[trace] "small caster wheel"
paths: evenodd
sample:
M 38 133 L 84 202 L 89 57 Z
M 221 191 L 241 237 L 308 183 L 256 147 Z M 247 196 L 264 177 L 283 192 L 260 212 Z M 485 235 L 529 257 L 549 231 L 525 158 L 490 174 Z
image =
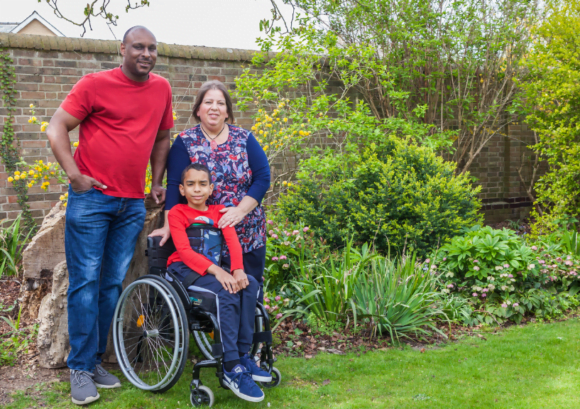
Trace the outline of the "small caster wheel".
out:
M 202 385 L 197 388 L 192 390 L 190 396 L 190 401 L 193 407 L 197 407 L 207 404 L 209 408 L 214 404 L 214 395 L 210 388 Z
M 279 385 L 281 381 L 281 375 L 280 371 L 276 368 L 272 366 L 272 371 L 271 373 L 272 377 L 272 381 L 268 382 L 260 382 L 261 385 L 265 388 L 271 388 L 275 387 Z

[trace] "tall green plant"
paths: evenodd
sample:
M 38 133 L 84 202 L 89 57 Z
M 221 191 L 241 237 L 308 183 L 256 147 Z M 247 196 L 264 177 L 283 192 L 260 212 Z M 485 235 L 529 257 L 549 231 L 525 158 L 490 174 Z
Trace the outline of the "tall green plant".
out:
M 534 229 L 535 233 L 542 233 L 556 228 L 556 221 L 564 216 L 577 216 L 580 212 L 580 132 L 578 125 L 580 118 L 580 61 L 576 53 L 580 45 L 580 0 L 547 1 L 546 20 L 534 30 L 535 42 L 533 48 L 523 61 L 528 70 L 527 75 L 521 79 L 520 84 L 525 93 L 522 103 L 527 115 L 526 121 L 538 135 L 538 143 L 533 147 L 549 165 L 547 173 L 541 177 L 536 185 L 537 203 L 547 211 L 535 210 L 533 215 L 539 220 Z
M 24 249 L 24 245 L 28 240 L 28 238 L 32 232 L 31 230 L 27 235 L 23 236 L 21 230 L 21 214 L 6 228 L 0 228 L 0 277 L 4 275 L 18 275 L 18 268 L 22 260 L 22 253 Z
M 431 335 L 434 331 L 444 335 L 435 325 L 435 319 L 448 320 L 441 307 L 435 274 L 428 269 L 422 269 L 413 256 L 392 260 L 386 257 L 378 258 L 370 262 L 370 270 L 368 274 L 361 274 L 354 286 L 354 303 L 360 317 L 365 317 L 369 319 L 375 335 L 380 334 L 387 334 L 394 340 L 412 336 Z

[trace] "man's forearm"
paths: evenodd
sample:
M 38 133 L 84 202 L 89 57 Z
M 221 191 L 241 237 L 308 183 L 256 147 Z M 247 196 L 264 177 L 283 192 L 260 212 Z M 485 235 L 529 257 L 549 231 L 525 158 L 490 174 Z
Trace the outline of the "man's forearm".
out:
M 65 126 L 50 125 L 47 134 L 51 148 L 58 162 L 69 178 L 72 179 L 80 174 L 77 164 L 74 160 L 70 146 L 70 140 L 68 132 Z
M 152 181 L 152 185 L 156 185 L 160 186 L 163 180 L 163 176 L 165 171 L 167 159 L 170 147 L 169 130 L 163 136 L 157 139 L 154 145 L 151 155 Z

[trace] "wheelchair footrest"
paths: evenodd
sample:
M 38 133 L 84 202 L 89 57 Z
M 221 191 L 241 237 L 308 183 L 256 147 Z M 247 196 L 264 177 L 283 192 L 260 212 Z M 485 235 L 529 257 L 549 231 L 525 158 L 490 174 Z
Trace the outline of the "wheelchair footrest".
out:
M 253 334 L 253 343 L 263 343 L 272 342 L 272 335 L 271 331 L 266 331 L 262 332 L 258 332 Z

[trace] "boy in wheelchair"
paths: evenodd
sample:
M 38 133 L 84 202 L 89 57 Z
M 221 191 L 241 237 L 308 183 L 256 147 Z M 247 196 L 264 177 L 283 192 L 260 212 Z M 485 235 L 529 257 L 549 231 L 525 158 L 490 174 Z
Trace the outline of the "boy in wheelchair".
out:
M 259 287 L 257 281 L 251 276 L 246 275 L 243 270 L 242 251 L 235 229 L 227 226 L 221 230 L 230 253 L 230 273 L 220 266 L 222 261 L 220 232 L 217 228 L 217 223 L 222 215 L 219 210 L 224 209 L 224 205 L 206 205 L 206 201 L 213 191 L 210 171 L 206 166 L 199 164 L 190 164 L 183 172 L 181 178 L 180 193 L 186 198 L 188 203 L 174 206 L 167 215 L 173 241 L 177 251 L 169 257 L 166 269 L 183 282 L 186 289 L 199 293 L 209 292 L 217 297 L 217 312 L 223 349 L 224 373 L 224 382 L 239 398 L 252 402 L 261 402 L 264 398 L 264 393 L 254 381 L 271 382 L 272 375 L 260 368 L 249 354 L 254 332 L 254 319 Z M 192 225 L 206 225 L 200 238 L 190 238 L 185 230 Z

